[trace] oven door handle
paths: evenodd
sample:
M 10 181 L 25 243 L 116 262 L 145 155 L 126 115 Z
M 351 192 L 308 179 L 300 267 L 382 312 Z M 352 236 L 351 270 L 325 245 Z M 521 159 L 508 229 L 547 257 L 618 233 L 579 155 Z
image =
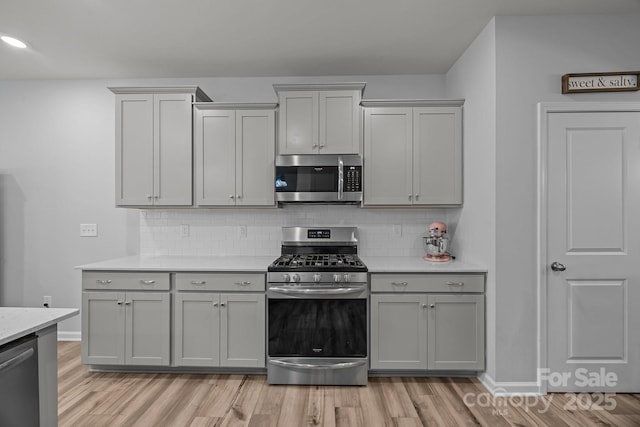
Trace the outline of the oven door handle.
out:
M 304 295 L 341 295 L 362 292 L 366 290 L 366 286 L 356 287 L 344 287 L 325 289 L 319 289 L 303 288 L 301 289 L 293 287 L 282 287 L 274 286 L 267 289 L 274 292 L 283 294 Z
M 298 363 L 288 362 L 280 360 L 272 360 L 268 363 L 278 366 L 289 368 L 319 369 L 330 370 L 335 370 L 352 368 L 364 365 L 366 364 L 366 360 L 361 361 L 347 362 L 338 363 L 332 364 L 314 364 Z

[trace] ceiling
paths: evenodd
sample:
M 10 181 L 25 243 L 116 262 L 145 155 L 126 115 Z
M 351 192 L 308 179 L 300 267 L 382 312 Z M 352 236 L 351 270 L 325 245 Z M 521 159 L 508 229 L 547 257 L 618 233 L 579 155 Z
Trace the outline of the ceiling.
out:
M 439 74 L 447 71 L 494 15 L 528 15 L 640 13 L 640 0 L 294 0 L 0 0 L 0 33 L 20 38 L 29 44 L 29 49 L 19 50 L 0 42 L 0 79 L 47 79 L 291 76 L 421 74 Z

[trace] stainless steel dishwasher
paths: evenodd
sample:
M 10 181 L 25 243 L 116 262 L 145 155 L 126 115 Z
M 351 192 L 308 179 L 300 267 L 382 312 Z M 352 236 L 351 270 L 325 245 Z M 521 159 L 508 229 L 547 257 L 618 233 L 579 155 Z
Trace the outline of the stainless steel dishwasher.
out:
M 0 427 L 39 427 L 39 393 L 38 370 L 38 356 L 37 337 L 31 335 L 4 345 L 0 347 Z

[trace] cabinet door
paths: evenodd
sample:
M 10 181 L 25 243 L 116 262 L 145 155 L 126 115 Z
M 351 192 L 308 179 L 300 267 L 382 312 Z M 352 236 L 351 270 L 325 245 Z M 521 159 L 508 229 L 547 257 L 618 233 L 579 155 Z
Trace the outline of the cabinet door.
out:
M 175 297 L 175 320 L 174 353 L 176 366 L 202 366 L 215 367 L 219 366 L 219 331 L 220 327 L 219 294 L 215 293 L 179 293 Z
M 413 294 L 396 295 L 380 294 L 372 294 L 371 299 L 371 369 L 415 370 L 427 368 L 427 295 Z
M 153 292 L 126 292 L 125 297 L 126 316 L 125 329 L 125 363 L 132 365 L 151 365 L 168 366 L 170 362 L 170 294 L 166 292 L 159 293 Z
M 319 154 L 359 154 L 361 149 L 361 129 L 362 125 L 360 101 L 360 91 L 336 91 L 319 91 Z
M 125 292 L 82 292 L 82 363 L 100 365 L 120 365 L 125 363 L 125 338 L 124 334 L 125 328 L 125 311 L 124 307 L 125 297 Z
M 426 205 L 449 205 L 462 203 L 462 124 L 460 107 L 422 107 L 413 109 L 413 132 L 414 146 L 413 150 L 414 198 L 413 204 Z
M 409 205 L 412 201 L 412 108 L 366 108 L 365 113 L 364 158 L 364 204 L 369 205 Z
M 318 91 L 291 91 L 279 93 L 279 127 L 278 154 L 308 154 L 317 153 L 319 141 L 318 140 Z
M 236 184 L 236 124 L 236 114 L 234 110 L 199 110 L 196 114 L 196 128 L 195 132 L 196 148 L 196 203 L 201 206 L 235 206 Z
M 429 295 L 428 342 L 428 370 L 466 370 L 479 371 L 484 370 L 484 295 Z
M 154 204 L 164 206 L 185 206 L 192 205 L 192 94 L 155 94 L 154 99 L 154 162 L 156 166 L 153 172 L 154 180 Z
M 128 95 L 116 95 L 116 114 L 115 118 L 116 132 L 116 205 L 120 206 L 137 205 L 152 205 L 154 192 L 153 174 L 154 170 L 154 129 L 153 124 L 154 116 L 153 95 L 138 94 Z
M 220 367 L 265 367 L 265 337 L 266 333 L 265 322 L 265 295 L 261 294 L 237 293 L 239 294 L 221 294 L 220 303 L 221 322 L 220 343 Z
M 274 178 L 275 134 L 275 115 L 273 110 L 237 110 L 236 116 L 236 205 L 263 206 L 275 206 Z

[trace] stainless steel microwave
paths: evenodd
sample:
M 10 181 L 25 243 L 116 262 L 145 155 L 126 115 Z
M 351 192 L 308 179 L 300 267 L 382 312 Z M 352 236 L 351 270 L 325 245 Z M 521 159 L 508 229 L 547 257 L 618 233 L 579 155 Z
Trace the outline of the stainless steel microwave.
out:
M 362 200 L 362 158 L 358 155 L 279 155 L 276 159 L 275 189 L 277 201 L 281 203 L 332 203 L 359 204 Z

